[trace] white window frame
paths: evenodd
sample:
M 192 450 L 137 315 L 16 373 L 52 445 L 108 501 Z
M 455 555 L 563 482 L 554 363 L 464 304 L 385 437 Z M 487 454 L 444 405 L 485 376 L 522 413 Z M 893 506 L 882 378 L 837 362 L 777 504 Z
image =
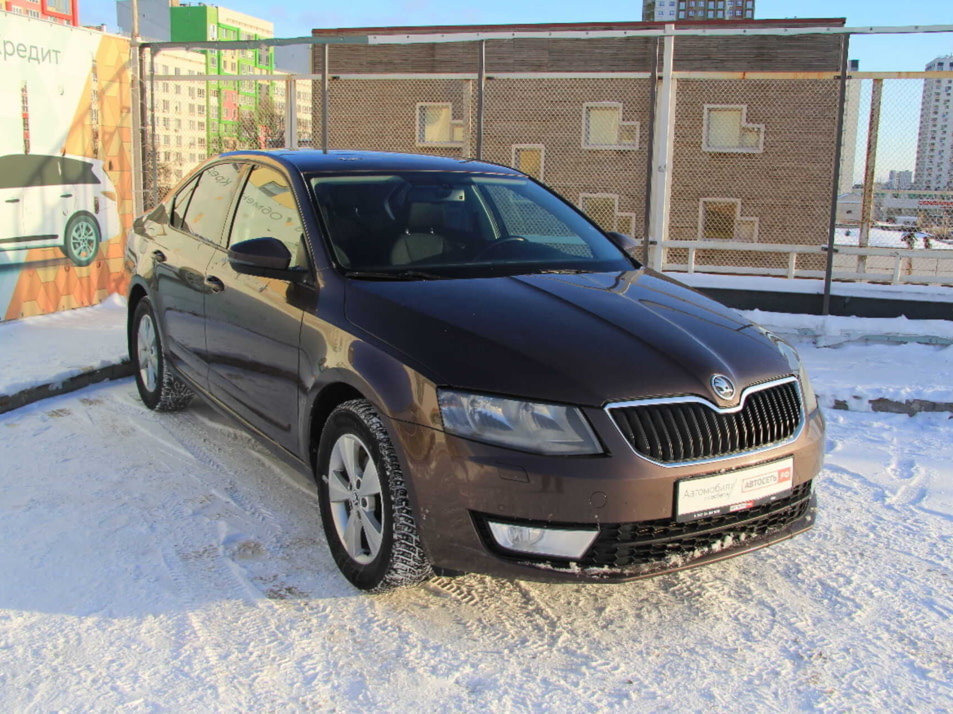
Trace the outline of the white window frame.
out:
M 586 199 L 592 198 L 605 199 L 612 199 L 613 203 L 613 218 L 611 230 L 619 232 L 619 222 L 620 218 L 624 219 L 631 219 L 632 232 L 636 231 L 635 214 L 630 212 L 619 212 L 619 195 L 607 193 L 578 193 L 578 199 L 577 206 L 582 213 L 592 220 L 585 208 Z M 626 234 L 634 238 L 634 235 L 627 233 Z
M 581 144 L 582 148 L 588 150 L 624 150 L 631 151 L 640 149 L 640 124 L 637 120 L 629 121 L 623 121 L 623 104 L 619 102 L 607 101 L 587 102 L 583 104 L 582 113 Z M 615 144 L 589 144 L 587 135 L 588 123 L 588 113 L 591 108 L 616 108 L 619 115 L 619 128 L 621 133 L 622 127 L 627 126 L 634 127 L 635 141 L 631 144 L 619 144 L 617 135 Z
M 747 105 L 709 104 L 705 104 L 703 108 L 703 121 L 702 150 L 711 153 L 764 153 L 765 124 L 747 123 Z M 741 129 L 758 129 L 758 145 L 754 147 L 712 147 L 708 145 L 709 129 L 709 116 L 711 110 L 741 110 Z
M 722 239 L 704 238 L 705 203 L 735 204 L 734 230 L 730 242 L 753 243 L 759 243 L 760 218 L 741 215 L 741 199 L 733 198 L 706 197 L 699 200 L 697 237 L 698 241 L 718 241 Z M 751 239 L 740 238 L 739 225 L 746 225 L 751 226 Z
M 459 148 L 464 146 L 464 124 L 462 119 L 453 120 L 453 105 L 449 102 L 418 102 L 415 107 L 414 125 L 415 137 L 415 145 L 418 147 L 454 147 Z M 421 139 L 422 132 L 420 123 L 421 107 L 436 107 L 448 109 L 450 113 L 450 126 L 451 140 L 446 142 L 428 142 Z M 456 128 L 460 129 L 461 136 L 460 140 L 453 140 Z
M 540 175 L 536 179 L 543 182 L 545 174 L 545 146 L 541 144 L 513 144 L 511 151 L 511 166 L 522 171 L 517 164 L 517 153 L 521 150 L 538 150 L 540 153 Z

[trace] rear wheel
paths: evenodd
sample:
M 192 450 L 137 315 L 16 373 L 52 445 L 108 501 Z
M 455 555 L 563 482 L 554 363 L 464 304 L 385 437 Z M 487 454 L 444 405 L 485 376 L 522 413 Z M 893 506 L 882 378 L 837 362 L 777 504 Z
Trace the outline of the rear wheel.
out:
M 422 582 L 434 574 L 421 546 L 403 475 L 391 442 L 378 413 L 367 400 L 352 400 L 342 404 L 332 412 L 323 432 L 316 460 L 316 470 L 322 523 L 332 555 L 341 572 L 355 587 L 372 592 L 381 592 Z
M 84 213 L 78 213 L 71 218 L 66 226 L 63 251 L 74 264 L 81 267 L 89 265 L 95 259 L 101 239 L 101 231 L 97 220 L 91 215 Z
M 137 387 L 142 401 L 151 409 L 158 411 L 174 411 L 182 409 L 188 405 L 194 395 L 191 389 L 183 382 L 172 374 L 167 365 L 162 350 L 161 339 L 150 300 L 144 297 L 137 303 L 130 335 L 130 354 L 134 362 Z

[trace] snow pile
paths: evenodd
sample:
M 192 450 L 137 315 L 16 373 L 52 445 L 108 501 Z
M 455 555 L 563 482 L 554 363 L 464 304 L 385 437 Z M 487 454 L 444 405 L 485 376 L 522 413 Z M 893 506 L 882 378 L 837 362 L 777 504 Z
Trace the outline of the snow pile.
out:
M 772 313 L 755 310 L 740 313 L 795 345 L 804 362 L 821 405 L 830 408 L 838 401 L 851 410 L 871 411 L 871 401 L 882 399 L 902 403 L 918 400 L 948 404 L 953 403 L 953 346 L 953 322 L 938 320 L 909 320 L 905 318 L 865 318 Z
M 763 711 L 953 710 L 953 607 L 953 477 L 953 442 L 946 416 L 830 412 L 826 468 L 817 483 L 820 506 L 816 528 L 789 541 L 722 563 L 622 585 L 536 584 L 468 575 L 378 597 L 359 594 L 339 575 L 324 544 L 313 487 L 267 454 L 261 446 L 199 401 L 181 414 L 156 414 L 144 409 L 131 379 L 97 386 L 0 415 L 0 711 L 287 711 L 388 712 Z
M 29 388 L 51 383 L 57 384 L 84 372 L 118 363 L 127 358 L 126 333 L 126 300 L 114 294 L 99 305 L 8 322 L 0 323 L 0 395 L 11 395 Z

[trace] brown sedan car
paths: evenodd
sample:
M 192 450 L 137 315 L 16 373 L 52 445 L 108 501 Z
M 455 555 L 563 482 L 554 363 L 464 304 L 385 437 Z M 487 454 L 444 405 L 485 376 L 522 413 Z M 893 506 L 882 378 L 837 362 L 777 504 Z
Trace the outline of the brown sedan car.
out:
M 825 424 L 794 349 L 738 314 L 635 261 L 627 237 L 604 233 L 567 202 L 521 173 L 495 164 L 378 152 L 235 152 L 207 161 L 134 226 L 125 256 L 133 274 L 129 296 L 129 342 L 141 398 L 153 410 L 182 409 L 196 391 L 316 479 L 323 525 L 334 560 L 353 585 L 373 592 L 420 582 L 434 573 L 473 571 L 512 578 L 616 581 L 648 576 L 725 558 L 784 539 L 811 527 L 815 509 L 812 482 L 821 467 Z

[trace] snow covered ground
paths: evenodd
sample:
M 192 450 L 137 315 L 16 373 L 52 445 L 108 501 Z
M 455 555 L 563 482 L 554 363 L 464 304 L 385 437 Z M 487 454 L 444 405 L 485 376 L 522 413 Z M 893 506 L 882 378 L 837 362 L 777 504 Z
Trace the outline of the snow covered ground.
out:
M 126 301 L 118 295 L 112 295 L 100 305 L 25 319 L 0 323 L 0 396 L 7 395 L 42 384 L 56 384 L 87 371 L 119 362 L 127 356 L 125 324 L 126 314 Z
M 830 411 L 827 465 L 818 483 L 821 514 L 813 531 L 785 543 L 712 566 L 625 585 L 543 585 L 467 575 L 380 597 L 360 595 L 339 576 L 323 542 L 313 488 L 201 402 L 179 414 L 153 414 L 140 405 L 131 379 L 40 402 L 0 418 L 0 684 L 1 711 L 638 711 L 949 710 L 953 705 L 953 477 L 953 447 L 947 415 L 901 416 Z
M 904 231 L 879 228 L 871 228 L 869 236 L 869 247 L 896 248 L 910 248 L 907 244 L 903 242 Z M 835 244 L 859 246 L 859 227 L 851 228 L 837 228 L 835 232 Z M 927 237 L 930 248 L 939 250 L 948 249 L 953 249 L 953 244 L 936 238 L 925 232 L 917 232 L 914 248 L 925 248 L 924 238 Z

